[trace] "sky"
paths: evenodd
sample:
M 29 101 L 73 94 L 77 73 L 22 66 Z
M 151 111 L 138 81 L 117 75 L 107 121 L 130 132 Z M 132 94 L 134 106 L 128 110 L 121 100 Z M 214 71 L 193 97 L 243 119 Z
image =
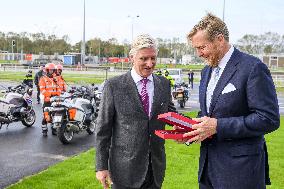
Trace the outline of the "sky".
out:
M 91 0 L 85 0 L 86 6 L 85 18 L 86 20 L 86 27 L 85 37 L 86 41 L 98 37 L 103 40 L 107 40 L 114 37 L 120 42 L 130 42 L 132 38 L 132 25 L 133 27 L 133 37 L 146 32 L 156 38 L 171 39 L 175 37 L 179 38 L 181 42 L 186 42 L 186 35 L 197 22 L 209 12 L 214 14 L 222 19 L 224 9 L 224 19 L 228 27 L 230 34 L 230 42 L 234 44 L 246 34 L 251 34 L 258 35 L 267 32 L 275 32 L 284 36 L 284 0 L 177 0 Z M 0 0 L 0 32 L 14 32 L 18 33 L 23 32 L 35 33 L 42 32 L 46 34 L 53 34 L 59 37 L 65 35 L 69 35 L 71 45 L 83 39 L 83 16 L 84 0 Z M 225 10 L 223 7 L 225 1 Z

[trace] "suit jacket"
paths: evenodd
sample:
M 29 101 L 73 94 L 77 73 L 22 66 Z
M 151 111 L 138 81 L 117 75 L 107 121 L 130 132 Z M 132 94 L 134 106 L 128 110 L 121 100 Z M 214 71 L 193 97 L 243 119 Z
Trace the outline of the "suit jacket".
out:
M 199 169 L 199 182 L 202 174 L 206 158 L 207 156 L 209 173 L 214 188 L 222 189 L 223 188 L 238 189 L 265 188 L 265 177 L 269 178 L 265 169 L 265 163 L 267 159 L 266 149 L 264 135 L 277 129 L 280 123 L 279 118 L 279 110 L 275 88 L 269 71 L 265 64 L 258 59 L 235 49 L 223 72 L 219 79 L 213 94 L 211 104 L 208 113 L 206 106 L 206 89 L 211 76 L 212 67 L 207 66 L 202 70 L 199 94 L 201 111 L 199 112 L 199 116 L 207 116 L 217 118 L 217 132 L 212 139 L 207 139 L 201 143 Z M 231 90 L 224 89 L 229 85 Z
M 103 92 L 98 119 L 98 123 L 96 129 L 96 170 L 110 170 L 112 181 L 126 187 L 140 187 L 143 183 L 148 169 L 149 159 L 149 154 L 151 154 L 151 159 L 154 178 L 157 185 L 161 186 L 164 178 L 166 162 L 165 157 L 164 140 L 156 136 L 153 131 L 163 129 L 166 124 L 156 119 L 158 114 L 168 112 L 171 101 L 170 86 L 169 82 L 166 78 L 153 74 L 154 88 L 154 95 L 150 119 L 146 114 L 143 109 L 142 103 L 136 85 L 129 72 L 120 76 L 108 80 L 105 85 Z

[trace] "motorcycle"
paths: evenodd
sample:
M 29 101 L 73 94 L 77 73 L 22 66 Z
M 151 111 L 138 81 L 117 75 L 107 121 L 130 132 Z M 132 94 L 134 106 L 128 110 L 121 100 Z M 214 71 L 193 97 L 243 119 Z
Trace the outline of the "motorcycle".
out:
M 174 87 L 174 91 L 172 92 L 172 96 L 173 96 L 176 101 L 177 99 L 177 101 L 180 106 L 180 108 L 184 108 L 185 106 L 185 104 L 188 99 L 189 94 L 188 89 L 188 88 L 187 84 L 182 83 L 182 84 L 175 85 Z
M 32 94 L 33 90 L 32 88 L 28 88 L 23 84 L 22 84 L 15 87 L 8 87 L 8 89 L 4 91 L 3 90 L 4 95 L 0 100 L 0 130 L 4 124 L 7 124 L 7 128 L 8 127 L 10 123 L 15 122 L 21 121 L 23 125 L 27 127 L 31 127 L 35 122 L 36 118 L 36 115 L 34 110 L 32 106 Z
M 99 106 L 102 94 L 102 91 L 98 89 L 100 88 L 94 86 L 94 85 L 93 83 L 91 89 L 93 96 L 91 100 L 93 107 L 95 107 L 95 115 L 98 116 Z
M 56 133 L 60 141 L 64 144 L 70 143 L 73 138 L 74 133 L 78 133 L 86 130 L 89 135 L 94 134 L 97 116 L 96 110 L 97 110 L 96 104 L 94 100 L 95 96 L 89 88 L 85 87 L 80 87 L 70 93 L 65 93 L 59 96 L 55 96 L 50 99 L 51 103 L 51 107 L 44 107 L 44 117 L 47 122 L 52 124 L 52 128 L 56 129 Z

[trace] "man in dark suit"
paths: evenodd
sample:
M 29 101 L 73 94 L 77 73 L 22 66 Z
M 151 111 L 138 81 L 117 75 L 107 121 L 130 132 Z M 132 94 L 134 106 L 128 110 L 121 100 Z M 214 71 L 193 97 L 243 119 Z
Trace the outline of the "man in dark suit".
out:
M 156 64 L 157 50 L 156 44 L 153 38 L 148 35 L 140 35 L 133 41 L 132 48 L 129 54 L 133 64 L 131 71 L 117 77 L 107 80 L 104 86 L 96 130 L 96 177 L 102 184 L 104 188 L 108 188 L 111 183 L 113 189 L 151 188 L 156 189 L 161 188 L 165 173 L 166 162 L 165 157 L 164 140 L 158 137 L 154 133 L 155 130 L 164 129 L 164 124 L 156 119 L 158 114 L 164 113 L 170 111 L 172 106 L 171 100 L 170 85 L 169 81 L 165 78 L 152 73 Z
M 199 168 L 198 178 L 201 189 L 209 188 L 224 189 L 261 189 L 265 188 L 269 181 L 266 145 L 264 135 L 274 131 L 279 127 L 279 110 L 275 88 L 271 75 L 266 65 L 257 58 L 239 51 L 229 43 L 229 33 L 226 24 L 219 18 L 211 14 L 207 14 L 191 31 L 188 35 L 188 39 L 196 50 L 198 55 L 206 60 L 208 65 L 202 70 L 199 91 L 200 109 L 199 118 L 194 119 L 200 123 L 193 126 L 195 130 L 184 135 L 187 136 L 194 136 L 187 142 L 201 142 Z
M 194 74 L 194 73 L 190 68 L 190 70 L 188 73 L 189 87 L 190 86 L 192 90 L 193 88 Z

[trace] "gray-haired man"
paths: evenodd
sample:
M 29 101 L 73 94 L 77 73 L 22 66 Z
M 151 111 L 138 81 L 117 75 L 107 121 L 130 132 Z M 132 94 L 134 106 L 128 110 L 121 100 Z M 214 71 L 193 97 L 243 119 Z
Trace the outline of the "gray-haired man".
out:
M 133 41 L 130 53 L 130 57 L 133 63 L 132 70 L 120 76 L 109 79 L 105 85 L 98 118 L 98 124 L 96 130 L 96 177 L 106 189 L 113 182 L 112 188 L 116 189 L 153 188 L 161 188 L 164 177 L 166 164 L 165 157 L 164 140 L 157 137 L 154 133 L 155 130 L 164 129 L 164 124 L 156 119 L 158 114 L 168 112 L 172 107 L 169 81 L 163 77 L 152 74 L 156 63 L 157 49 L 155 41 L 150 35 L 140 35 Z

